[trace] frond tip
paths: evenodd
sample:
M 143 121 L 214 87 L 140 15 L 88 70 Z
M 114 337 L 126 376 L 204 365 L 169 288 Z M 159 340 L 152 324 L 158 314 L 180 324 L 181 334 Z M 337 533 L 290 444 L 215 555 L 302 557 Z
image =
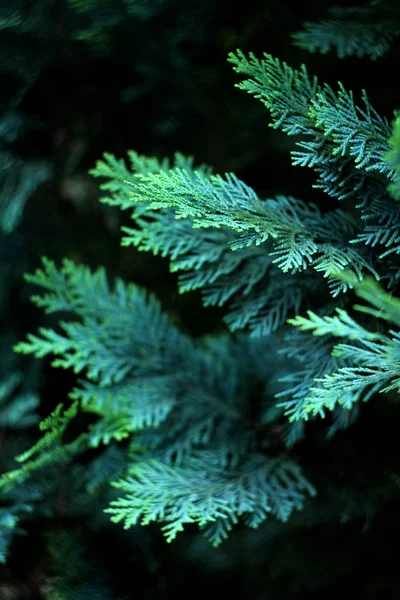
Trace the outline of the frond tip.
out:
M 285 522 L 294 510 L 302 508 L 307 497 L 316 495 L 315 490 L 302 474 L 297 464 L 277 459 L 269 459 L 262 455 L 254 455 L 239 468 L 230 472 L 220 468 L 218 455 L 210 452 L 197 452 L 181 466 L 173 466 L 154 460 L 137 464 L 132 468 L 130 477 L 112 484 L 125 492 L 125 496 L 111 503 L 111 507 L 104 512 L 111 513 L 113 522 L 123 521 L 126 529 L 140 522 L 143 526 L 155 521 L 165 523 L 163 530 L 168 543 L 173 540 L 186 524 L 196 523 L 215 547 L 227 537 L 230 528 L 242 517 L 247 525 L 254 528 L 271 515 Z

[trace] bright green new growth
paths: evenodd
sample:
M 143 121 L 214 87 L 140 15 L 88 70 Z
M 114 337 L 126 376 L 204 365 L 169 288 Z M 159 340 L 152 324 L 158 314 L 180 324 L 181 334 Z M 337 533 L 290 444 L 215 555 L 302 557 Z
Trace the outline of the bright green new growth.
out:
M 391 330 L 386 334 L 369 331 L 353 320 L 345 310 L 337 309 L 337 316 L 320 318 L 313 311 L 308 311 L 308 318 L 298 317 L 288 322 L 303 331 L 310 331 L 316 336 L 328 335 L 350 339 L 352 343 L 335 344 L 332 351 L 333 356 L 346 362 L 349 366 L 342 367 L 318 380 L 320 387 L 314 389 L 310 388 L 311 395 L 308 399 L 308 411 L 318 411 L 322 401 L 327 408 L 331 402 L 332 409 L 337 402 L 349 409 L 359 400 L 368 401 L 375 393 L 400 392 L 400 367 L 399 363 L 400 347 L 400 331 Z M 354 308 L 360 311 L 388 321 L 400 325 L 399 311 L 400 301 L 385 292 L 374 280 L 369 279 L 359 282 L 348 276 L 348 280 L 353 279 L 352 284 L 357 295 L 369 301 L 375 308 L 356 305 Z
M 393 123 L 393 133 L 389 140 L 390 148 L 385 157 L 388 163 L 395 171 L 395 177 L 393 182 L 389 184 L 388 191 L 395 200 L 400 200 L 400 111 L 395 111 L 395 119 Z

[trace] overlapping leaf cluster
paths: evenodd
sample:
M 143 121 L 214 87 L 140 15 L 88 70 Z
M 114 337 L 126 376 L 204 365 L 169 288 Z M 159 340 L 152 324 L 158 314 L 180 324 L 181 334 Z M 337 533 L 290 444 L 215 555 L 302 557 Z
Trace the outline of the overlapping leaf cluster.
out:
M 57 444 L 76 407 L 76 403 L 63 415 L 57 410 L 46 425 L 49 431 L 33 450 L 20 457 L 23 467 L 4 476 L 4 486 L 25 479 L 28 473 L 55 460 L 63 460 L 85 447 L 93 447 L 128 439 L 133 465 L 128 473 L 132 477 L 117 485 L 137 498 L 136 506 L 122 499 L 113 503 L 116 520 L 124 519 L 127 525 L 138 522 L 165 521 L 167 538 L 172 540 L 185 523 L 197 522 L 214 544 L 218 544 L 241 515 L 250 526 L 256 526 L 271 513 L 281 520 L 286 520 L 292 511 L 301 507 L 307 495 L 313 494 L 314 490 L 301 473 L 300 467 L 291 461 L 268 457 L 260 449 L 261 411 L 254 417 L 253 398 L 262 393 L 267 381 L 265 365 L 255 358 L 264 349 L 265 340 L 233 339 L 227 336 L 194 340 L 179 332 L 154 297 L 133 285 L 117 280 L 112 290 L 103 268 L 93 272 L 66 259 L 61 269 L 45 259 L 43 268 L 27 278 L 43 288 L 45 293 L 34 298 L 35 303 L 50 313 L 62 311 L 71 314 L 76 320 L 60 321 L 60 331 L 42 328 L 37 335 L 29 334 L 27 341 L 17 344 L 17 351 L 41 357 L 55 355 L 54 366 L 73 370 L 87 376 L 71 394 L 85 412 L 94 413 L 98 418 L 88 431 L 66 446 Z M 159 488 L 158 496 L 142 483 L 151 481 Z M 177 493 L 182 502 L 176 504 Z

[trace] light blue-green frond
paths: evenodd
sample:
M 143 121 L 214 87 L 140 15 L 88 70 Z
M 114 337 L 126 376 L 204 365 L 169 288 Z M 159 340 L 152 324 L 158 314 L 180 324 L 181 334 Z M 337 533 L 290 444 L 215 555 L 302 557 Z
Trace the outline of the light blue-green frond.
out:
M 338 94 L 329 85 L 319 85 L 316 77 L 311 81 L 304 64 L 298 71 L 268 54 L 260 60 L 250 53 L 248 58 L 239 50 L 235 53 L 230 53 L 229 60 L 234 66 L 235 71 L 247 77 L 236 86 L 260 99 L 270 111 L 272 127 L 281 129 L 289 135 L 299 135 L 307 137 L 295 144 L 301 149 L 292 152 L 293 165 L 312 167 L 318 175 L 316 186 L 326 193 L 341 200 L 350 197 L 362 197 L 365 202 L 379 195 L 383 197 L 387 184 L 395 175 L 383 158 L 388 149 L 389 126 L 386 120 L 378 115 L 363 91 L 364 110 L 354 104 L 352 93 L 346 91 L 340 83 Z M 377 178 L 377 172 L 383 177 Z
M 293 510 L 301 508 L 307 496 L 314 495 L 315 491 L 302 474 L 298 466 L 292 463 L 267 458 L 261 455 L 255 455 L 230 472 L 223 471 L 218 467 L 219 459 L 208 452 L 196 454 L 182 466 L 170 466 L 154 460 L 134 465 L 128 478 L 118 481 L 114 485 L 124 492 L 124 496 L 113 502 L 107 512 L 111 514 L 114 522 L 122 521 L 126 529 L 138 523 L 146 525 L 154 521 L 164 522 L 163 531 L 167 541 L 172 541 L 186 524 L 197 523 L 214 545 L 221 543 L 240 516 L 249 527 L 258 527 L 269 515 L 286 522 Z

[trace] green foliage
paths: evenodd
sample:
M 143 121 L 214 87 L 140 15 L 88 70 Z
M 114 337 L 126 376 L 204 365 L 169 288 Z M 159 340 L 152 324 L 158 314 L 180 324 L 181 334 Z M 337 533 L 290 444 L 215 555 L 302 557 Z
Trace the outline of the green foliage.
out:
M 40 426 L 45 435 L 32 447 L 16 454 L 20 466 L 3 474 L 0 484 L 6 502 L 0 525 L 3 556 L 23 511 L 54 515 L 48 505 L 60 492 L 50 475 L 63 483 L 61 498 L 81 515 L 104 510 L 127 528 L 159 522 L 168 542 L 193 523 L 217 547 L 240 522 L 256 529 L 267 519 L 302 523 L 301 510 L 309 510 L 321 481 L 321 466 L 297 445 L 311 423 L 315 428 L 315 440 L 323 449 L 335 434 L 351 427 L 362 413 L 362 403 L 387 397 L 399 391 L 398 363 L 400 332 L 387 330 L 388 322 L 400 325 L 399 302 L 375 282 L 380 279 L 391 290 L 398 284 L 399 223 L 398 198 L 398 118 L 392 132 L 387 119 L 374 109 L 363 89 L 360 104 L 340 82 L 337 90 L 310 77 L 304 65 L 297 70 L 266 53 L 262 60 L 239 51 L 228 56 L 236 71 L 246 78 L 237 86 L 260 99 L 270 112 L 271 127 L 300 138 L 292 155 L 292 165 L 312 168 L 318 177 L 315 187 L 343 205 L 330 210 L 289 195 L 263 196 L 233 173 L 216 174 L 206 165 L 195 166 L 193 158 L 176 152 L 171 161 L 128 152 L 128 163 L 106 152 L 90 174 L 102 179 L 103 203 L 130 211 L 133 225 L 124 229 L 123 245 L 169 258 L 171 271 L 179 273 L 179 292 L 201 290 L 204 305 L 222 306 L 229 332 L 195 339 L 182 332 L 152 294 L 119 278 L 111 285 L 105 268 L 90 269 L 65 258 L 60 268 L 50 259 L 25 279 L 43 290 L 31 300 L 49 315 L 62 317 L 58 325 L 42 327 L 14 347 L 17 353 L 52 359 L 52 366 L 72 371 L 81 377 L 69 398 L 73 401 L 65 411 L 61 403 Z M 398 34 L 395 21 L 384 31 L 371 21 L 377 2 L 364 9 L 334 9 L 334 20 L 315 27 L 306 23 L 306 33 L 296 35 L 297 43 L 314 51 L 336 48 L 340 57 L 352 54 L 378 56 Z M 89 0 L 68 2 L 84 24 L 77 37 L 111 48 L 117 32 L 126 35 L 127 23 L 136 23 L 139 68 L 145 73 L 149 63 L 140 54 L 145 21 L 151 24 L 169 9 L 164 2 Z M 71 565 L 81 561 L 79 541 L 65 536 L 62 553 L 69 559 L 65 574 L 50 591 L 57 597 L 109 597 L 108 581 L 81 586 Z M 30 425 L 35 421 L 36 396 L 15 396 L 0 414 L 0 426 Z M 338 519 L 371 515 L 370 501 L 360 502 L 360 492 L 338 501 L 340 484 L 335 480 L 331 499 Z M 184 70 L 178 22 L 165 32 L 170 70 L 163 77 Z M 377 476 L 370 495 L 377 504 L 396 492 Z M 351 289 L 373 305 L 357 308 L 363 315 L 357 321 L 348 305 Z M 18 384 L 13 372 L 7 371 L 0 396 L 8 399 Z M 144 94 L 158 88 L 162 60 L 149 79 Z M 19 193 L 15 184 L 12 195 L 21 208 L 30 191 Z M 11 228 L 17 222 L 18 210 L 3 211 Z M 6 27 L 10 29 L 24 24 L 17 14 Z M 339 34 L 340 18 L 355 17 Z M 200 41 L 208 27 L 198 27 Z M 321 426 L 317 417 L 326 417 L 327 425 Z M 50 544 L 56 562 L 58 549 Z M 366 18 L 365 28 L 355 20 Z M 278 431 L 278 442 L 270 441 Z
M 333 6 L 328 9 L 329 19 L 317 22 L 306 22 L 303 26 L 303 30 L 292 35 L 295 45 L 311 52 L 318 52 L 325 54 L 333 49 L 341 59 L 348 56 L 366 57 L 375 60 L 385 54 L 390 48 L 394 40 L 400 37 L 400 11 L 396 2 L 383 0 L 373 0 L 365 6 L 349 7 Z
M 311 278 L 303 281 L 304 292 L 300 289 L 299 278 L 293 277 L 293 285 L 282 295 L 279 270 L 274 266 L 273 261 L 263 247 L 250 246 L 242 248 L 240 253 L 233 254 L 231 248 L 241 238 L 225 226 L 210 228 L 206 231 L 193 227 L 189 219 L 176 220 L 174 210 L 153 211 L 145 204 L 134 204 L 131 193 L 134 186 L 137 191 L 135 198 L 142 199 L 138 181 L 134 183 L 134 174 L 145 176 L 160 173 L 170 174 L 171 166 L 193 177 L 204 177 L 200 182 L 208 180 L 212 172 L 203 165 L 194 170 L 192 158 L 177 154 L 172 165 L 166 160 L 160 161 L 130 153 L 130 171 L 124 162 L 106 154 L 103 161 L 98 161 L 92 175 L 107 179 L 100 187 L 111 194 L 103 198 L 103 202 L 124 209 L 132 209 L 136 228 L 124 228 L 126 234 L 122 243 L 128 246 L 132 244 L 142 250 L 171 257 L 171 272 L 185 271 L 179 278 L 180 293 L 200 288 L 202 292 L 205 305 L 222 305 L 229 303 L 230 310 L 226 317 L 226 321 L 232 331 L 239 330 L 248 324 L 254 336 L 275 331 L 284 321 L 289 311 L 299 308 L 302 296 L 313 284 Z M 270 200 L 270 216 L 278 203 Z M 236 302 L 240 293 L 245 296 L 246 301 Z M 287 231 L 291 227 L 288 218 Z M 267 279 L 271 284 L 265 286 Z
M 376 243 L 371 236 L 373 225 L 364 223 L 376 216 L 385 203 L 393 221 L 396 207 L 386 193 L 387 184 L 396 177 L 387 155 L 390 132 L 389 123 L 372 108 L 365 91 L 361 93 L 365 108 L 359 108 L 341 83 L 337 94 L 327 85 L 319 85 L 316 77 L 311 81 L 304 65 L 299 72 L 267 54 L 262 61 L 239 52 L 229 55 L 236 70 L 250 77 L 238 86 L 261 99 L 271 112 L 271 126 L 304 138 L 296 144 L 302 149 L 292 153 L 294 165 L 309 166 L 317 172 L 319 178 L 316 186 L 339 200 L 353 199 L 364 222 L 341 210 L 323 213 L 312 204 L 281 196 L 265 200 L 231 173 L 224 177 L 195 169 L 189 161 L 182 166 L 165 162 L 157 164 L 132 152 L 130 169 L 107 153 L 91 174 L 108 179 L 102 188 L 112 193 L 102 201 L 132 211 L 135 228 L 124 228 L 124 244 L 171 258 L 171 271 L 184 271 L 179 280 L 180 292 L 200 288 L 205 304 L 230 304 L 226 320 L 232 331 L 245 327 L 258 336 L 281 329 L 286 315 L 293 307 L 297 311 L 312 289 L 321 289 L 323 282 L 310 277 L 311 287 L 300 275 L 311 266 L 328 278 L 333 296 L 355 287 L 369 270 L 378 280 L 386 268 L 368 248 Z M 283 355 L 298 362 L 299 368 L 280 378 L 285 387 L 276 397 L 288 397 L 274 409 L 268 407 L 263 417 L 267 422 L 280 414 L 281 408 L 293 423 L 332 413 L 333 420 L 328 429 L 328 437 L 352 424 L 359 414 L 357 403 L 396 386 L 396 358 L 397 338 L 370 332 L 351 318 L 345 309 L 338 308 L 338 317 L 320 316 L 310 310 L 308 320 L 298 317 L 288 322 L 304 331 L 310 330 L 319 335 L 349 337 L 355 343 L 335 345 L 331 339 L 307 343 L 300 334 L 283 333 Z M 169 504 L 165 513 L 165 496 L 157 477 L 166 473 L 163 463 L 155 463 L 150 475 L 148 464 L 138 464 L 134 479 L 119 484 L 130 496 L 114 503 L 115 518 L 129 525 L 141 519 L 145 523 L 153 520 L 172 521 L 164 530 L 174 538 L 184 522 L 177 499 L 168 495 Z M 155 477 L 159 494 L 145 512 L 142 499 Z M 305 434 L 301 426 L 286 429 L 285 438 L 290 446 Z M 278 287 L 277 268 L 292 275 L 292 281 Z M 387 247 L 381 258 L 395 251 L 392 236 L 378 239 Z M 188 470 L 179 474 L 188 490 L 195 489 Z M 188 520 L 199 515 L 191 506 Z M 177 484 L 170 481 L 168 489 L 176 490 Z
M 14 457 L 31 443 L 27 432 L 32 431 L 40 419 L 38 412 L 40 400 L 38 392 L 38 367 L 31 362 L 24 362 L 12 352 L 12 346 L 15 341 L 14 324 L 10 309 L 10 299 L 14 282 L 20 275 L 24 265 L 19 247 L 15 242 L 14 234 L 0 234 L 0 321 L 1 325 L 0 338 L 0 423 L 1 471 L 8 471 L 15 466 Z M 24 533 L 23 522 L 32 514 L 37 495 L 28 487 L 21 495 L 14 489 L 6 493 L 0 492 L 0 562 L 5 563 L 9 550 L 14 535 Z M 13 132 L 9 129 L 10 138 Z
M 341 86 L 336 96 L 329 86 L 319 86 L 316 78 L 311 82 L 305 68 L 298 72 L 268 55 L 260 62 L 252 54 L 249 61 L 239 52 L 229 57 L 238 71 L 252 77 L 239 86 L 262 99 L 271 111 L 272 126 L 281 128 L 288 133 L 312 136 L 317 142 L 298 142 L 301 147 L 312 151 L 314 158 L 305 159 L 304 163 L 315 168 L 326 185 L 337 184 L 338 195 L 331 187 L 325 191 L 343 200 L 346 188 L 359 204 L 361 221 L 340 210 L 322 213 L 312 204 L 280 196 L 275 199 L 261 200 L 254 191 L 230 173 L 224 177 L 193 168 L 191 163 L 180 166 L 165 161 L 157 164 L 132 152 L 130 169 L 108 154 L 98 164 L 91 174 L 108 179 L 101 187 L 112 194 L 102 201 L 124 209 L 132 208 L 135 228 L 124 228 L 123 245 L 135 244 L 139 249 L 171 257 L 171 271 L 184 271 L 179 280 L 180 292 L 198 288 L 202 290 L 204 304 L 228 305 L 227 323 L 231 330 L 250 329 L 252 335 L 264 335 L 280 329 L 289 311 L 298 311 L 310 293 L 320 290 L 324 282 L 310 275 L 307 279 L 307 269 L 311 266 L 328 278 L 333 296 L 352 287 L 369 270 L 379 280 L 378 264 L 383 276 L 386 267 L 365 246 L 375 246 L 378 240 L 371 233 L 377 229 L 384 231 L 386 220 L 382 218 L 382 207 L 387 206 L 387 219 L 397 233 L 396 206 L 386 194 L 387 181 L 393 179 L 393 167 L 386 155 L 390 130 L 387 123 L 372 109 L 363 91 L 366 112 L 355 106 L 352 95 Z M 283 354 L 305 365 L 283 377 L 285 388 L 278 396 L 291 398 L 279 405 L 294 423 L 333 410 L 334 420 L 327 435 L 351 424 L 358 414 L 354 402 L 363 396 L 362 390 L 341 396 L 326 393 L 325 378 L 336 378 L 337 369 L 345 369 L 349 357 L 333 354 L 331 342 L 305 345 L 303 338 L 285 334 Z M 386 234 L 378 239 L 387 247 L 381 258 L 395 251 L 394 237 Z M 304 429 L 297 427 L 287 429 L 286 440 L 291 443 L 302 437 Z M 369 203 L 366 189 L 355 184 L 360 175 L 374 194 Z M 284 272 L 291 272 L 292 276 L 283 287 L 276 266 Z M 352 166 L 345 179 L 337 179 L 345 163 Z M 340 275 L 350 267 L 357 278 L 347 279 Z M 372 226 L 369 222 L 373 217 L 382 224 Z
M 49 312 L 68 311 L 80 321 L 60 321 L 60 333 L 50 329 L 39 329 L 39 335 L 28 334 L 28 341 L 16 345 L 17 352 L 43 357 L 49 354 L 56 355 L 53 365 L 86 374 L 86 378 L 71 394 L 75 402 L 62 417 L 60 406 L 40 427 L 50 430 L 32 450 L 18 459 L 25 462 L 37 453 L 37 458 L 15 472 L 7 473 L 2 480 L 5 485 L 54 460 L 66 460 L 75 452 L 87 446 L 95 446 L 130 438 L 132 456 L 142 455 L 140 465 L 129 471 L 129 486 L 135 485 L 133 474 L 139 482 L 148 481 L 148 470 L 157 469 L 157 483 L 166 489 L 152 505 L 154 489 L 143 486 L 133 505 L 132 495 L 118 501 L 112 511 L 131 525 L 143 514 L 146 523 L 161 517 L 172 524 L 165 531 L 170 540 L 185 523 L 197 522 L 200 527 L 219 518 L 210 535 L 213 542 L 218 543 L 242 514 L 249 525 L 257 526 L 269 513 L 285 521 L 292 511 L 301 507 L 306 495 L 315 493 L 295 463 L 270 459 L 257 451 L 259 440 L 258 429 L 264 427 L 252 417 L 251 396 L 266 385 L 264 365 L 258 367 L 252 358 L 262 347 L 262 341 L 249 342 L 246 338 L 234 340 L 227 336 L 196 341 L 179 332 L 154 298 L 133 285 L 117 280 L 111 291 L 103 268 L 93 272 L 66 259 L 61 269 L 45 258 L 42 269 L 27 277 L 29 281 L 45 289 L 44 295 L 33 297 L 34 302 Z M 68 423 L 76 412 L 78 400 L 83 410 L 97 415 L 97 421 L 74 442 L 61 446 L 57 444 Z M 172 507 L 171 489 L 180 490 L 178 482 L 185 480 L 189 491 L 187 504 Z M 194 489 L 205 489 L 201 500 L 193 498 Z M 211 477 L 212 487 L 204 488 L 207 477 Z M 235 489 L 235 481 L 242 481 L 243 489 Z M 118 483 L 127 492 L 126 484 Z
M 395 119 L 393 123 L 393 130 L 392 135 L 389 139 L 390 149 L 385 156 L 389 166 L 395 169 L 395 178 L 393 182 L 389 184 L 388 191 L 395 200 L 400 200 L 400 111 L 395 111 Z
M 290 135 L 306 136 L 312 140 L 296 142 L 302 151 L 292 151 L 292 164 L 314 168 L 319 177 L 314 187 L 319 188 L 329 195 L 341 200 L 348 199 L 355 204 L 364 227 L 348 243 L 383 247 L 379 259 L 400 251 L 398 243 L 399 214 L 398 207 L 388 193 L 396 194 L 397 162 L 394 147 L 396 143 L 387 120 L 376 113 L 369 102 L 365 90 L 362 94 L 365 110 L 354 104 L 352 92 L 348 93 L 340 83 L 337 95 L 327 84 L 320 86 L 315 77 L 311 83 L 305 65 L 299 72 L 267 54 L 261 61 L 251 54 L 248 60 L 240 51 L 230 55 L 230 61 L 234 63 L 236 71 L 250 77 L 237 86 L 261 99 L 270 111 L 272 119 L 271 126 L 282 130 Z
M 111 503 L 112 507 L 106 511 L 113 514 L 112 520 L 116 522 L 123 521 L 127 529 L 139 521 L 144 525 L 154 521 L 168 523 L 162 528 L 167 540 L 171 542 L 187 523 L 197 523 L 211 542 L 216 545 L 226 538 L 233 525 L 238 522 L 238 516 L 242 516 L 249 527 L 257 528 L 270 514 L 285 522 L 294 510 L 302 508 L 306 495 L 315 495 L 315 490 L 304 478 L 298 466 L 290 462 L 274 459 L 266 460 L 264 455 L 255 455 L 243 463 L 240 469 L 220 469 L 225 460 L 217 454 L 208 452 L 194 454 L 183 466 L 174 467 L 155 461 L 137 464 L 130 471 L 130 476 L 114 485 L 125 492 L 127 496 Z
M 250 52 L 248 59 L 241 51 L 229 54 L 229 61 L 234 64 L 235 71 L 249 77 L 236 86 L 260 99 L 271 112 L 271 127 L 278 128 L 288 134 L 305 136 L 308 141 L 295 142 L 301 150 L 292 151 L 292 164 L 311 168 L 319 175 L 315 187 L 340 200 L 350 197 L 363 196 L 365 204 L 376 193 L 384 194 L 384 181 L 393 179 L 394 174 L 384 158 L 391 130 L 386 119 L 377 114 L 369 102 L 366 92 L 361 92 L 365 108 L 355 105 L 352 92 L 347 92 L 341 82 L 337 93 L 327 84 L 320 85 L 316 77 L 311 80 L 304 64 L 298 71 L 266 53 L 261 61 Z
M 378 393 L 386 393 L 399 390 L 400 384 L 400 374 L 398 362 L 400 347 L 400 332 L 390 330 L 389 335 L 368 330 L 353 319 L 346 310 L 336 308 L 337 315 L 321 317 L 309 310 L 307 318 L 299 316 L 294 319 L 289 319 L 289 323 L 303 332 L 312 332 L 314 336 L 325 336 L 347 338 L 351 343 L 332 344 L 331 355 L 334 360 L 331 368 L 327 369 L 325 364 L 320 375 L 308 380 L 309 394 L 282 404 L 292 420 L 308 418 L 307 414 L 325 416 L 327 410 L 332 411 L 339 405 L 349 411 L 353 409 L 355 404 L 361 400 L 365 402 Z M 367 278 L 361 282 L 346 273 L 344 278 L 351 283 L 358 295 L 368 300 L 375 308 L 356 305 L 355 309 L 399 325 L 399 300 L 386 293 L 374 280 Z M 313 371 L 308 370 L 308 378 Z
M 84 434 L 69 444 L 61 444 L 63 435 L 69 422 L 77 413 L 77 405 L 75 402 L 71 407 L 62 414 L 62 404 L 58 405 L 51 415 L 40 423 L 40 430 L 46 432 L 44 436 L 38 440 L 38 442 L 28 450 L 15 457 L 15 460 L 21 463 L 26 463 L 19 468 L 8 472 L 3 475 L 0 484 L 0 488 L 5 490 L 6 492 L 12 489 L 15 484 L 21 485 L 30 477 L 31 473 L 38 469 L 42 469 L 47 466 L 56 463 L 61 464 L 70 461 L 73 456 L 83 449 L 83 442 L 86 436 Z
M 399 299 L 384 291 L 376 282 L 369 278 L 367 278 L 360 286 L 360 283 L 353 281 L 351 277 L 346 275 L 351 282 L 358 296 L 362 298 L 373 306 L 369 306 L 355 305 L 355 309 L 359 311 L 364 312 L 373 316 L 393 323 L 398 327 L 400 327 L 400 303 Z
M 107 155 L 92 172 L 96 176 L 111 177 L 111 181 L 102 186 L 114 194 L 103 201 L 123 208 L 134 207 L 135 229 L 123 228 L 127 235 L 123 240 L 124 245 L 135 244 L 139 249 L 171 256 L 171 271 L 192 271 L 180 278 L 180 291 L 203 288 L 205 303 L 221 305 L 240 290 L 251 297 L 245 308 L 235 305 L 228 321 L 236 329 L 252 320 L 254 331 L 266 332 L 276 330 L 289 310 L 300 305 L 302 283 L 288 287 L 280 309 L 276 306 L 279 273 L 273 266 L 277 265 L 283 272 L 299 273 L 311 267 L 328 278 L 333 296 L 348 288 L 331 275 L 339 269 L 352 268 L 361 279 L 365 270 L 378 276 L 366 252 L 359 251 L 349 244 L 348 239 L 357 235 L 358 227 L 357 222 L 342 210 L 322 214 L 316 206 L 290 197 L 278 196 L 274 199 L 261 200 L 254 191 L 232 174 L 221 177 L 187 166 L 161 169 L 155 173 L 134 172 L 130 174 L 131 187 L 130 200 L 124 179 L 122 194 L 120 188 L 121 174 Z M 261 323 L 256 313 L 269 309 L 273 311 L 267 318 L 271 325 Z M 267 291 L 262 283 L 263 276 L 277 281 Z M 146 203 L 147 212 L 136 213 L 138 203 Z M 304 277 L 303 284 L 306 292 L 314 285 Z M 197 228 L 207 228 L 211 231 L 205 234 Z M 234 254 L 228 250 L 241 250 Z M 180 220 L 175 226 L 174 217 Z

